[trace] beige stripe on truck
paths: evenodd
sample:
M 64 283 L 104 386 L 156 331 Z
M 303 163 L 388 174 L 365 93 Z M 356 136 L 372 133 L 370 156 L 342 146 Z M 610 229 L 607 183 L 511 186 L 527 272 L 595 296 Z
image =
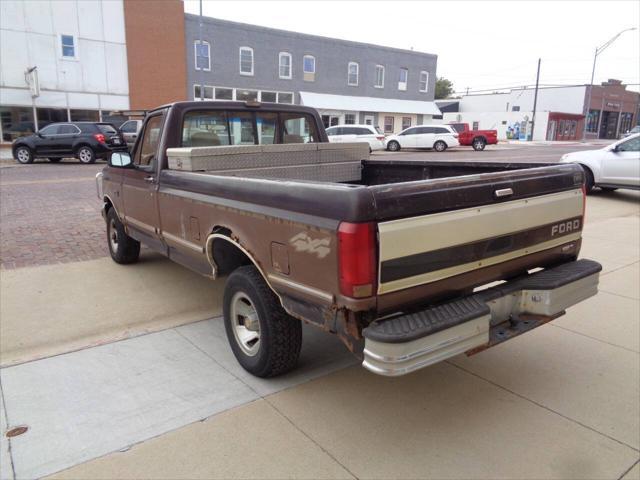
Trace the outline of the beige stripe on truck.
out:
M 581 216 L 583 209 L 583 198 L 581 189 L 490 205 L 379 223 L 380 253 L 380 267 L 384 261 L 391 260 L 501 236 Z M 378 294 L 386 293 L 418 285 L 435 281 L 553 247 L 579 239 L 581 235 L 579 231 L 518 250 L 483 259 L 479 262 L 472 262 L 383 283 L 379 282 Z

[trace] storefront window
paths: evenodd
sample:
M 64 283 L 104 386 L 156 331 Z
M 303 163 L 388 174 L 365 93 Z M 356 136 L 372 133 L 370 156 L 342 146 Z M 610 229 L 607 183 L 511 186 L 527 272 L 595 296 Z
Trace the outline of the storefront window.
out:
M 597 133 L 598 124 L 599 120 L 600 112 L 599 110 L 590 110 L 588 115 L 587 122 L 587 132 L 593 133 Z
M 355 114 L 345 114 L 345 124 L 355 124 Z
M 59 122 L 64 122 L 68 121 L 67 113 L 67 109 L 45 108 L 37 108 L 37 117 L 39 130 L 50 123 Z
M 99 115 L 99 111 L 95 110 L 79 110 L 71 109 L 70 112 L 71 121 L 78 121 L 97 122 L 100 120 Z
M 33 111 L 31 107 L 20 107 L 2 106 L 0 109 L 0 117 L 2 128 L 2 141 L 11 142 L 19 137 L 33 133 L 35 130 L 33 115 Z
M 621 114 L 620 131 L 623 134 L 628 132 L 632 127 L 631 123 L 633 118 L 633 113 L 627 112 Z
M 394 131 L 394 117 L 390 116 L 385 116 L 384 119 L 384 133 L 393 133 Z

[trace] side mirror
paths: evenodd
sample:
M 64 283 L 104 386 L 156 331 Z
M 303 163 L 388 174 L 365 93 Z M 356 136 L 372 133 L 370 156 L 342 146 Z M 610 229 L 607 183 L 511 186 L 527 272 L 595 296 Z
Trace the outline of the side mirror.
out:
M 619 151 L 619 145 L 617 145 L 613 147 L 612 146 L 611 151 L 614 153 L 618 153 Z
M 109 161 L 109 165 L 113 167 L 117 167 L 122 168 L 128 167 L 132 165 L 132 160 L 130 154 L 126 152 L 113 152 L 110 157 Z

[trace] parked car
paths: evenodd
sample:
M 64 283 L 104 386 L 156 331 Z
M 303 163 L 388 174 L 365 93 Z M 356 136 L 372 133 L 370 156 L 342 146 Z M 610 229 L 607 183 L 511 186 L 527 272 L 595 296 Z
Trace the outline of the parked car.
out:
M 398 151 L 402 148 L 424 148 L 433 149 L 439 152 L 444 152 L 447 148 L 459 146 L 458 134 L 451 126 L 445 125 L 421 125 L 410 127 L 395 135 L 387 136 L 385 140 L 385 146 L 388 151 Z
M 131 149 L 135 143 L 136 140 L 143 122 L 142 120 L 138 119 L 133 119 L 125 122 L 118 128 L 123 137 L 129 149 Z
M 458 134 L 458 140 L 461 146 L 472 146 L 474 150 L 481 151 L 485 149 L 486 145 L 498 144 L 497 130 L 472 130 L 468 123 L 451 123 L 450 125 Z
M 99 158 L 105 159 L 114 151 L 127 151 L 127 147 L 123 137 L 112 124 L 106 123 L 75 122 L 55 123 L 46 126 L 36 133 L 16 139 L 12 145 L 13 158 L 23 164 L 31 163 L 37 158 L 48 158 L 50 162 L 55 163 L 66 157 L 75 156 L 82 163 L 93 163 Z
M 384 141 L 385 137 L 379 127 L 370 125 L 359 125 L 340 125 L 327 128 L 326 131 L 330 143 L 359 142 L 368 142 L 369 146 L 369 151 L 380 150 L 384 149 Z
M 637 125 L 623 134 L 622 133 L 622 138 L 624 138 L 634 134 L 640 133 L 640 125 Z
M 363 143 L 329 144 L 319 113 L 308 107 L 280 104 L 205 102 L 177 102 L 149 112 L 132 153 L 116 152 L 96 180 L 106 226 L 108 248 L 114 262 L 126 264 L 137 262 L 141 244 L 209 278 L 227 277 L 222 303 L 226 334 L 236 359 L 249 372 L 262 378 L 284 373 L 296 367 L 301 347 L 303 321 L 328 333 L 335 333 L 370 371 L 384 375 L 402 375 L 465 352 L 469 355 L 506 341 L 562 315 L 567 308 L 597 293 L 600 265 L 587 259 L 578 260 L 585 203 L 583 192 L 584 171 L 577 165 L 484 162 L 368 160 L 368 147 Z M 499 285 L 474 293 L 474 288 L 501 280 Z
M 561 163 L 579 163 L 585 171 L 586 176 L 585 187 L 588 193 L 592 192 L 596 186 L 605 191 L 612 191 L 618 188 L 633 189 L 640 189 L 640 134 L 639 132 L 600 149 L 574 152 L 565 154 L 561 158 Z

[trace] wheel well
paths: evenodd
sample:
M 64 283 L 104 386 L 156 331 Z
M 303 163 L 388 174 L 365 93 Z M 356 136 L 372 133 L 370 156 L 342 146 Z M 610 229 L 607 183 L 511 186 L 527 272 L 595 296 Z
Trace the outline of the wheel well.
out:
M 87 147 L 92 149 L 93 151 L 93 147 L 90 144 L 82 142 L 84 143 L 82 143 L 77 144 L 74 148 L 74 153 L 78 153 L 76 152 L 82 147 Z
M 221 228 L 213 231 L 213 233 L 222 235 L 211 240 L 210 254 L 213 263 L 216 267 L 216 276 L 228 275 L 234 270 L 241 266 L 248 265 L 253 265 L 251 258 L 240 248 L 236 244 L 230 237 L 230 230 Z

